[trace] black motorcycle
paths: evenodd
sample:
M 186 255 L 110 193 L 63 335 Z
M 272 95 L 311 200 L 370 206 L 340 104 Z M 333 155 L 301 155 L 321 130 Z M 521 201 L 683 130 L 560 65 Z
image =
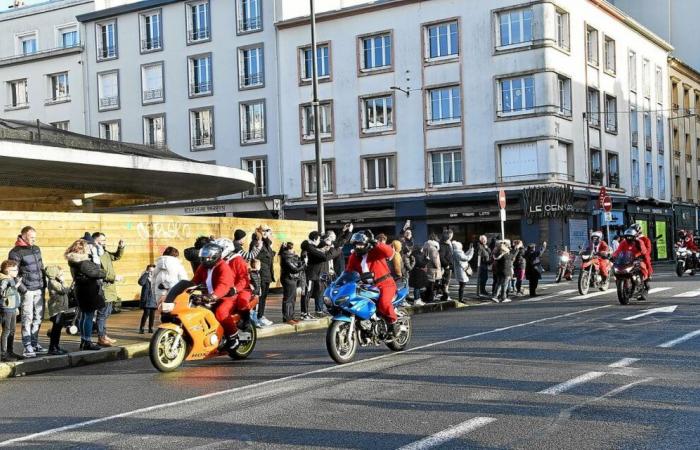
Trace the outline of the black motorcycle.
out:
M 623 252 L 615 259 L 613 269 L 616 278 L 617 296 L 620 304 L 625 305 L 629 304 L 630 300 L 634 298 L 641 300 L 646 300 L 646 289 L 641 270 L 641 260 L 635 257 L 632 252 Z

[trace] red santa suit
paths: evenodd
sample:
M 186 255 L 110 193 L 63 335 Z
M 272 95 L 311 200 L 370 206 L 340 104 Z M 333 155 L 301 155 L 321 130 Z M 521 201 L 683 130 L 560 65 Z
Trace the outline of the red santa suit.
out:
M 649 268 L 651 267 L 650 262 L 647 266 L 648 253 L 649 253 L 643 241 L 639 239 L 631 242 L 625 239 L 624 239 L 619 246 L 613 256 L 615 259 L 621 252 L 629 252 L 633 254 L 635 258 L 644 258 L 640 266 L 643 278 L 646 280 L 650 274 Z
M 591 240 L 587 249 L 592 254 L 598 253 L 603 254 L 607 254 L 611 251 L 608 245 L 604 240 L 600 240 L 596 246 Z M 600 271 L 602 275 L 607 278 L 609 273 L 609 268 L 610 264 L 607 259 L 599 258 L 599 265 Z
M 692 236 L 686 235 L 686 237 L 685 238 L 680 240 L 680 245 L 685 247 L 689 250 L 697 253 L 698 251 L 698 246 L 696 245 Z
M 232 304 L 232 312 L 238 312 L 249 311 L 250 307 L 249 303 L 252 297 L 252 291 L 250 287 L 250 279 L 248 269 L 248 265 L 241 254 L 236 254 L 227 262 L 233 274 L 234 280 L 234 287 L 236 290 L 235 300 Z
M 220 260 L 213 268 L 209 269 L 202 265 L 198 267 L 191 282 L 198 284 L 205 284 L 207 287 L 207 292 L 219 299 L 215 307 L 214 312 L 215 316 L 224 329 L 226 335 L 231 335 L 237 333 L 237 325 L 231 316 L 231 311 L 235 301 L 235 296 L 228 296 L 230 291 L 234 286 L 234 275 L 226 261 Z
M 375 279 L 375 286 L 380 290 L 380 294 L 377 304 L 377 309 L 380 315 L 388 319 L 389 323 L 394 323 L 397 319 L 397 315 L 392 303 L 397 291 L 397 286 L 390 272 L 387 260 L 393 256 L 394 250 L 389 245 L 379 242 L 370 250 L 364 255 L 360 255 L 353 253 L 350 256 L 345 271 L 362 273 L 369 272 L 373 272 Z
M 644 245 L 646 252 L 644 256 L 644 260 L 648 268 L 648 272 L 649 278 L 653 273 L 653 268 L 651 260 L 652 244 L 650 238 L 645 235 L 641 234 L 638 238 Z

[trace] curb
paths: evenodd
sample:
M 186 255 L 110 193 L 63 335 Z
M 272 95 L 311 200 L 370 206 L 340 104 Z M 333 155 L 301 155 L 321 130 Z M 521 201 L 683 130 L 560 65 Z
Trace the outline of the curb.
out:
M 30 375 L 88 365 L 136 358 L 148 356 L 150 342 L 139 342 L 121 346 L 106 348 L 99 351 L 78 351 L 59 356 L 46 356 L 29 359 L 18 362 L 0 363 L 0 380 L 10 378 Z M 278 324 L 258 329 L 258 338 L 267 338 L 327 329 L 330 323 L 330 316 L 312 321 L 303 321 L 295 325 Z M 464 304 L 451 300 L 450 301 L 430 303 L 417 307 L 409 306 L 405 308 L 410 315 L 438 312 L 469 307 L 480 303 Z

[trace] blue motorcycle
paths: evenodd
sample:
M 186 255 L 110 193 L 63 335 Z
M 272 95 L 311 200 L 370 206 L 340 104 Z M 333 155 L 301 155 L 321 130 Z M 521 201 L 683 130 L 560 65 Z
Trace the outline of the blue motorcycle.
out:
M 395 336 L 386 320 L 376 314 L 379 289 L 373 285 L 373 273 L 361 274 L 354 272 L 345 272 L 324 291 L 324 301 L 330 313 L 334 316 L 328 329 L 326 337 L 327 350 L 334 361 L 341 364 L 352 361 L 359 346 L 378 345 L 385 343 L 392 351 L 402 351 L 408 344 L 411 337 L 411 318 L 402 307 L 409 290 L 405 280 L 397 280 L 397 294 L 393 302 L 401 329 Z

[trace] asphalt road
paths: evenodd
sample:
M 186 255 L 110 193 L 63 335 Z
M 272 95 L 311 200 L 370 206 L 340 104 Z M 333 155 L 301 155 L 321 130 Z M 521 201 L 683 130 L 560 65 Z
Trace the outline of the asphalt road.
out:
M 700 444 L 700 330 L 700 299 L 700 278 L 678 278 L 660 273 L 653 285 L 649 301 L 620 307 L 613 290 L 580 298 L 573 283 L 545 286 L 536 301 L 490 304 L 440 313 L 414 316 L 414 336 L 409 351 L 394 354 L 386 348 L 362 348 L 355 363 L 336 367 L 325 351 L 324 335 L 319 332 L 261 340 L 254 354 L 246 361 L 234 362 L 225 358 L 187 364 L 173 374 L 156 373 L 146 358 L 97 365 L 0 382 L 0 444 L 8 447 L 61 448 L 394 448 L 663 449 L 696 449 Z M 625 320 L 652 308 L 677 305 L 673 312 L 659 312 Z

